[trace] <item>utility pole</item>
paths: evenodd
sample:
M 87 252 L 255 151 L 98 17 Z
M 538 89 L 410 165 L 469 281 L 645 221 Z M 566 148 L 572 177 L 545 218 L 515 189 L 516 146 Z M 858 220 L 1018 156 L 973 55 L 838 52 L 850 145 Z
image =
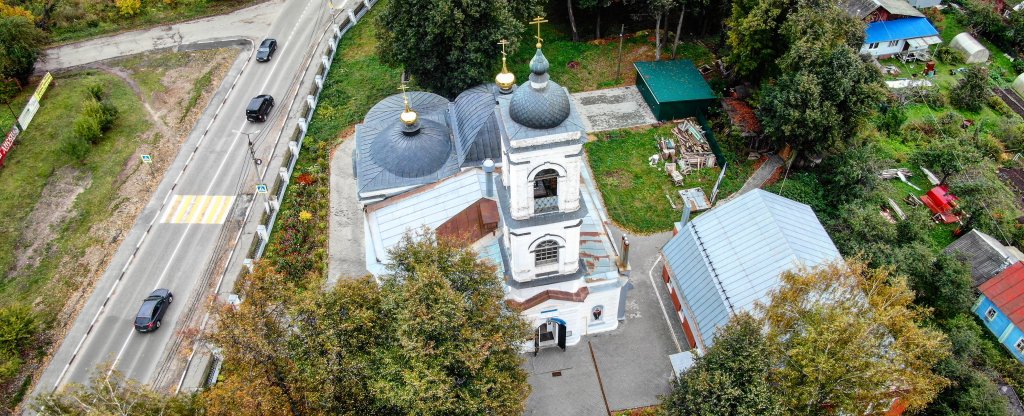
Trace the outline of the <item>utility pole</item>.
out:
M 252 136 L 257 135 L 262 131 L 258 130 L 254 132 L 247 132 L 236 130 L 235 133 L 241 134 L 246 136 L 248 144 L 248 148 L 250 157 L 254 164 L 255 169 L 257 176 L 258 180 L 261 176 L 259 167 L 262 163 L 261 159 L 257 157 Z
M 622 24 L 620 28 L 618 55 L 617 65 L 616 80 L 621 83 L 620 73 L 621 69 L 622 55 L 623 44 L 624 30 L 624 24 Z

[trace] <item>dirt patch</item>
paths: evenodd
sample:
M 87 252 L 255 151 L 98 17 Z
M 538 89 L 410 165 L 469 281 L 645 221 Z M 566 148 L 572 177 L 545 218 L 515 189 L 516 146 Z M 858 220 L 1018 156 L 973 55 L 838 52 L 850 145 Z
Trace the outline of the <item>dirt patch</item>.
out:
M 30 214 L 26 222 L 27 228 L 23 230 L 15 255 L 15 264 L 8 276 L 13 276 L 25 268 L 38 266 L 40 259 L 52 254 L 48 244 L 57 236 L 59 226 L 72 214 L 72 207 L 77 196 L 91 185 L 91 174 L 71 166 L 66 166 L 53 173 L 43 191 L 40 198 Z

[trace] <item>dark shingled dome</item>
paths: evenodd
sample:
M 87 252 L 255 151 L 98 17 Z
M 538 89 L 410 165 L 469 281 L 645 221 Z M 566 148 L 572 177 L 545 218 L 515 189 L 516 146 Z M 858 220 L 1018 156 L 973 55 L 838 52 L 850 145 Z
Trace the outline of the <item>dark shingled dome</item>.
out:
M 405 126 L 396 120 L 394 125 L 382 131 L 375 139 L 371 145 L 371 156 L 375 163 L 396 176 L 407 178 L 415 178 L 434 174 L 443 167 L 451 155 L 452 149 L 451 142 L 445 126 L 428 119 L 419 119 L 419 132 L 413 135 L 408 135 L 403 132 Z
M 570 111 L 569 97 L 564 88 L 549 79 L 547 72 L 549 64 L 539 48 L 531 62 L 531 71 L 530 80 L 522 84 L 512 95 L 509 105 L 509 112 L 512 120 L 524 126 L 536 129 L 546 129 L 556 127 L 568 118 Z M 533 84 L 541 84 L 541 88 L 535 88 Z

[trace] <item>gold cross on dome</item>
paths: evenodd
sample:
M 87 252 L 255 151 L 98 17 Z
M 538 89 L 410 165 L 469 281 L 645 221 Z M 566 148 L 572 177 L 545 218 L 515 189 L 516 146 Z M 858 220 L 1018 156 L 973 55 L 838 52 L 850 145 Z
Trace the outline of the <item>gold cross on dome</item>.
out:
M 502 55 L 505 56 L 506 54 L 506 44 L 507 46 L 510 42 L 509 41 L 505 39 L 501 39 L 498 43 L 502 48 Z
M 537 25 L 537 33 L 536 37 L 537 41 L 536 48 L 541 49 L 543 40 L 540 32 L 540 25 L 549 21 L 539 16 L 537 16 L 529 23 Z
M 410 107 L 407 92 L 408 87 L 405 81 L 403 80 L 398 88 L 398 89 L 402 90 L 405 107 L 406 112 L 410 111 Z

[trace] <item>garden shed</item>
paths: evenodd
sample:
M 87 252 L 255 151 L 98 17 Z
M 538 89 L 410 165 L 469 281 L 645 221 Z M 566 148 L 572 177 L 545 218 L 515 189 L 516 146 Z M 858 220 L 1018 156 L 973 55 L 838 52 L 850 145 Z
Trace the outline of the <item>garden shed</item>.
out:
M 654 115 L 659 121 L 663 121 L 703 115 L 704 111 L 715 102 L 716 96 L 692 61 L 686 60 L 669 60 L 671 61 L 635 62 L 634 66 L 637 72 L 636 83 L 638 89 Z
M 950 43 L 951 47 L 962 52 L 964 55 L 966 63 L 982 63 L 987 61 L 989 57 L 989 52 L 981 43 L 968 33 L 964 32 L 955 36 Z
M 1024 97 L 1024 72 L 1013 81 L 1012 86 L 1013 91 L 1020 97 Z

